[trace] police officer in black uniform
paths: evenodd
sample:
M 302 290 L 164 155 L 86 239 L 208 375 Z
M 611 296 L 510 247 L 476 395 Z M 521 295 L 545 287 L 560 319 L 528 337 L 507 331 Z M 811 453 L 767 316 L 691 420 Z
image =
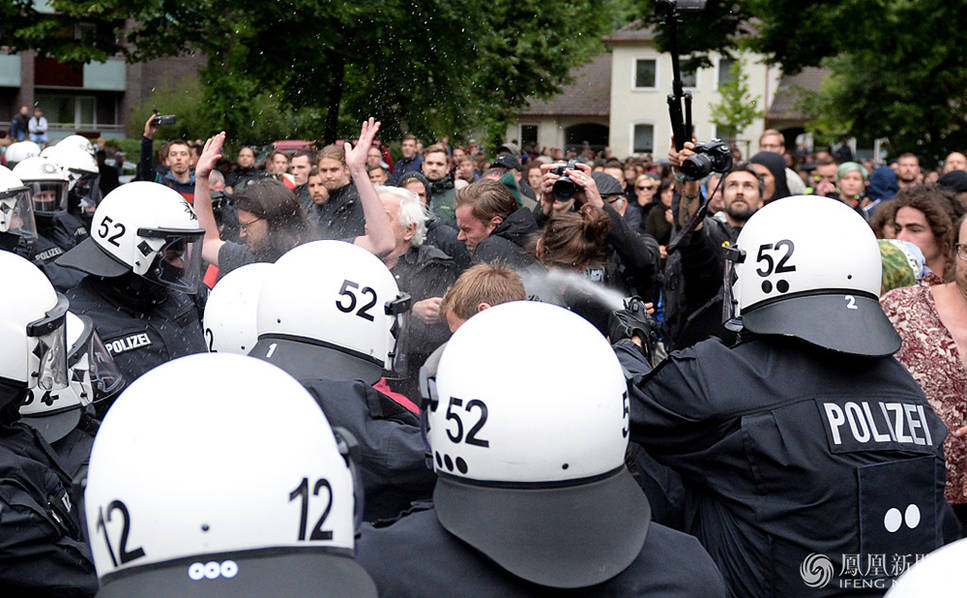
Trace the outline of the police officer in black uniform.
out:
M 18 163 L 14 172 L 31 191 L 36 219 L 39 233 L 64 251 L 71 249 L 88 236 L 87 228 L 77 216 L 68 212 L 68 204 L 79 205 L 83 201 L 93 206 L 90 174 L 85 174 L 83 179 L 76 173 L 65 174 L 56 161 L 43 157 L 33 157 Z M 69 150 L 65 148 L 56 152 L 54 156 L 67 160 L 78 150 Z
M 429 498 L 435 477 L 425 462 L 425 444 L 419 427 L 418 408 L 401 395 L 388 396 L 372 388 L 386 371 L 393 371 L 395 358 L 407 354 L 405 320 L 411 308 L 409 295 L 400 293 L 394 277 L 378 258 L 358 246 L 338 241 L 316 241 L 292 249 L 278 260 L 264 280 L 258 303 L 258 342 L 248 354 L 275 364 L 299 380 L 314 396 L 333 425 L 347 428 L 357 438 L 361 453 L 360 472 L 365 495 L 364 519 L 368 521 L 395 517 L 413 501 Z M 339 268 L 320 268 L 320 264 L 339 264 Z
M 93 596 L 97 589 L 97 580 L 88 547 L 81 532 L 75 504 L 70 497 L 71 478 L 60 465 L 54 451 L 37 430 L 21 421 L 19 409 L 23 402 L 67 387 L 66 322 L 67 302 L 29 261 L 7 252 L 0 252 L 0 267 L 9 283 L 17 288 L 17 293 L 5 293 L 0 296 L 0 585 L 9 596 Z
M 876 241 L 866 222 L 842 203 L 823 197 L 799 196 L 768 205 L 751 217 L 725 258 L 726 324 L 742 330 L 739 343 L 730 349 L 714 338 L 673 354 L 651 373 L 637 378 L 631 386 L 631 437 L 660 462 L 681 473 L 687 492 L 685 531 L 697 536 L 719 566 L 734 597 L 838 596 L 848 588 L 864 588 L 859 595 L 881 595 L 896 571 L 891 564 L 904 555 L 928 553 L 943 543 L 942 527 L 949 510 L 943 498 L 944 470 L 942 444 L 946 431 L 910 374 L 891 356 L 901 343 L 878 303 L 881 269 Z M 847 560 L 859 563 L 863 578 L 856 577 Z
M 147 370 L 176 357 L 206 351 L 195 294 L 199 287 L 202 230 L 198 225 L 193 209 L 177 192 L 157 183 L 138 182 L 122 185 L 102 200 L 93 217 L 93 235 L 57 260 L 58 264 L 88 273 L 83 281 L 68 292 L 73 312 L 91 317 L 100 337 L 127 381 L 131 382 Z M 105 400 L 101 413 L 110 405 Z
M 624 464 L 629 421 L 626 386 L 619 362 L 605 339 L 583 318 L 562 308 L 538 302 L 514 302 L 498 305 L 474 315 L 456 332 L 445 349 L 435 378 L 425 381 L 428 397 L 427 434 L 438 479 L 434 492 L 434 508 L 411 514 L 386 527 L 363 526 L 357 557 L 376 582 L 381 596 L 602 596 L 725 597 L 725 584 L 711 559 L 694 538 L 652 522 L 649 503 Z M 580 353 L 581 369 L 560 356 Z

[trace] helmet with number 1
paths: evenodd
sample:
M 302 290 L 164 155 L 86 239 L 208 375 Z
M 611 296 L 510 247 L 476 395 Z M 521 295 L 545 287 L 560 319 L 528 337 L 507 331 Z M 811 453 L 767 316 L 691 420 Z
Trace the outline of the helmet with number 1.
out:
M 371 253 L 353 244 L 337 241 L 317 241 L 296 247 L 282 256 L 265 279 L 258 303 L 258 343 L 249 354 L 276 363 L 297 377 L 343 380 L 358 379 L 368 383 L 375 383 L 386 370 L 401 370 L 401 357 L 405 355 L 410 296 L 400 292 L 394 277 L 382 262 Z
M 356 508 L 350 446 L 332 430 L 321 408 L 299 382 L 270 363 L 244 356 L 222 353 L 200 353 L 168 362 L 142 375 L 125 389 L 104 419 L 92 448 L 85 493 L 85 510 L 92 553 L 103 597 L 376 596 L 373 582 L 353 558 Z M 274 409 L 264 410 L 265 397 L 272 397 Z M 170 442 L 173 428 L 179 430 L 179 442 Z
M 150 182 L 133 182 L 119 187 L 106 196 L 97 208 L 92 221 L 91 236 L 57 259 L 58 264 L 103 277 L 116 277 L 132 272 L 152 282 L 188 293 L 196 293 L 201 271 L 201 246 L 204 233 L 190 204 L 177 192 L 161 184 Z
M 30 391 L 20 410 L 24 421 L 39 430 L 44 438 L 51 443 L 61 439 L 77 426 L 84 406 L 109 398 L 123 386 L 123 377 L 95 331 L 91 319 L 85 316 L 78 316 L 68 311 L 66 315 L 66 328 L 69 350 L 67 359 L 68 367 L 68 386 L 63 389 L 40 392 Z
M 0 386 L 6 391 L 0 401 L 9 400 L 10 395 L 24 395 L 28 392 L 56 391 L 67 387 L 67 354 L 66 319 L 68 300 L 56 291 L 44 275 L 34 264 L 10 252 L 0 251 L 0 270 L 11 290 L 0 294 Z
M 38 156 L 27 159 L 17 164 L 13 171 L 30 191 L 33 202 L 35 216 L 52 216 L 57 212 L 63 212 L 67 210 L 68 200 L 68 179 L 59 166 L 49 159 Z
M 16 142 L 10 145 L 4 153 L 4 160 L 7 167 L 12 169 L 20 162 L 31 157 L 36 157 L 41 155 L 41 147 L 33 141 L 25 140 L 24 141 Z
M 630 408 L 623 371 L 609 343 L 587 320 L 561 307 L 537 302 L 519 301 L 498 305 L 472 316 L 452 337 L 443 353 L 436 376 L 427 381 L 429 391 L 426 430 L 438 478 L 434 494 L 435 511 L 442 526 L 516 576 L 544 586 L 574 588 L 590 586 L 610 579 L 628 567 L 641 552 L 650 520 L 649 502 L 625 466 Z M 581 355 L 577 362 L 560 359 L 562 354 Z
M 257 311 L 259 296 L 265 280 L 274 265 L 262 262 L 245 265 L 232 271 L 219 280 L 210 293 L 206 303 L 203 322 L 205 335 L 210 351 L 235 353 L 245 355 L 251 351 L 257 342 Z
M 879 305 L 882 269 L 878 243 L 868 224 L 854 211 L 840 201 L 820 196 L 794 196 L 771 203 L 754 214 L 742 229 L 735 246 L 726 248 L 724 314 L 725 325 L 733 330 L 746 329 L 757 334 L 793 336 L 817 346 L 848 354 L 871 356 L 891 355 L 900 348 L 900 338 Z

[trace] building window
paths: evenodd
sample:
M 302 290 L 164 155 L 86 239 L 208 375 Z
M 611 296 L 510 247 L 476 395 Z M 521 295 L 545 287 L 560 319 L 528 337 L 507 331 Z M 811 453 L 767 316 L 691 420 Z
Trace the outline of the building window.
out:
M 734 63 L 735 65 L 736 60 L 727 56 L 723 56 L 719 58 L 718 67 L 718 87 L 724 85 L 732 81 L 732 77 L 731 68 Z
M 689 88 L 696 88 L 698 83 L 698 69 L 695 68 L 689 69 L 682 68 L 681 73 L 682 83 L 684 87 Z
M 633 130 L 633 142 L 632 153 L 638 154 L 649 153 L 653 153 L 654 149 L 654 126 L 651 124 L 635 124 Z
M 523 124 L 520 129 L 520 134 L 521 144 L 525 146 L 533 143 L 537 143 L 538 135 L 538 125 Z
M 96 107 L 95 98 L 90 96 L 58 95 L 51 95 L 37 94 L 35 99 L 38 105 L 43 111 L 49 123 L 64 125 L 70 128 L 96 124 Z
M 635 62 L 635 88 L 655 88 L 657 75 L 657 63 L 655 59 L 637 59 Z

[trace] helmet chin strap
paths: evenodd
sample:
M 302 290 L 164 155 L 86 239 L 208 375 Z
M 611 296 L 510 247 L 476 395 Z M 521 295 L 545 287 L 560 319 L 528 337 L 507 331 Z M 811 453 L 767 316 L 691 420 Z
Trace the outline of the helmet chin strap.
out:
M 0 379 L 0 425 L 12 423 L 21 419 L 20 411 L 20 407 L 26 397 L 28 390 L 21 385 L 15 385 L 4 379 Z

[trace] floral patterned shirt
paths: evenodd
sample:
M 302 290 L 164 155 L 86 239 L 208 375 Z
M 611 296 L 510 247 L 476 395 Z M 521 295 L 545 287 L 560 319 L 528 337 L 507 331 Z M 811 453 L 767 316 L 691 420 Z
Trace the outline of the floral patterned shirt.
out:
M 941 322 L 930 287 L 920 285 L 895 289 L 881 297 L 881 305 L 902 339 L 902 345 L 895 357 L 906 367 L 923 390 L 930 404 L 949 430 L 944 443 L 947 479 L 945 497 L 952 504 L 967 504 L 967 437 L 957 438 L 952 435 L 953 431 L 967 424 L 967 373 L 961 360 L 955 341 Z

